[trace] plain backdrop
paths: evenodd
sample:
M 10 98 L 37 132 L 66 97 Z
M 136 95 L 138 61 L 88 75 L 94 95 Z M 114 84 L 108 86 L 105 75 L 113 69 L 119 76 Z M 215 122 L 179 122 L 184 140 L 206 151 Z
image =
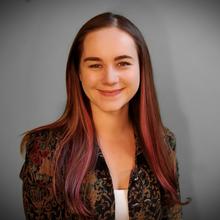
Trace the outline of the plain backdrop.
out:
M 153 65 L 154 77 L 164 124 L 175 133 L 177 142 L 177 156 L 179 163 L 181 195 L 183 200 L 187 197 L 192 197 L 192 203 L 183 208 L 184 220 L 197 220 L 218 219 L 220 191 L 220 158 L 220 122 L 219 118 L 220 108 L 219 98 L 220 94 L 220 6 L 219 1 L 173 0 L 95 0 L 81 1 L 65 0 L 61 1 L 31 0 L 22 0 L 12 1 L 0 1 L 0 114 L 1 130 L 0 163 L 1 177 L 0 218 L 10 220 L 20 220 L 24 219 L 21 189 L 22 184 L 19 175 L 23 160 L 19 153 L 19 147 L 21 139 L 20 134 L 27 130 L 56 120 L 63 112 L 66 100 L 65 79 L 65 66 L 70 47 L 75 35 L 84 22 L 97 14 L 107 11 L 111 11 L 126 16 L 137 25 L 143 34 L 148 45 Z

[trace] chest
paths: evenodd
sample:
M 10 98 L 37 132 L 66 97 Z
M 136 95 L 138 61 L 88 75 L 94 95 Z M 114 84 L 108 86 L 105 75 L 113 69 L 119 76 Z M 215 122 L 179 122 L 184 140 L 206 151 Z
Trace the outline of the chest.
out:
M 148 166 L 149 165 L 142 163 L 138 162 L 135 166 L 130 173 L 128 188 L 128 204 L 129 216 L 131 220 L 138 219 L 151 219 L 153 220 L 160 219 L 161 213 L 161 190 L 160 185 Z M 84 186 L 84 195 L 88 195 L 87 196 L 86 200 L 90 207 L 94 212 L 95 219 L 114 219 L 115 213 L 115 203 L 113 183 L 110 173 L 103 157 L 98 163 L 95 171 L 89 173 L 86 179 Z
M 126 189 L 128 188 L 131 172 L 135 165 L 135 147 L 134 143 L 129 145 L 119 145 L 114 148 L 110 148 L 102 149 L 102 154 L 109 172 L 113 186 L 114 189 Z

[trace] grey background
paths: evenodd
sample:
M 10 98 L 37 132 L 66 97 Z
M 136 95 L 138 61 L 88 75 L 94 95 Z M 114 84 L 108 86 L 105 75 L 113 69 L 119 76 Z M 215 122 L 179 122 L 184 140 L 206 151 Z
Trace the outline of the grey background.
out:
M 97 14 L 106 11 L 111 11 L 125 15 L 137 25 L 144 35 L 149 48 L 152 60 L 156 85 L 160 104 L 161 112 L 165 125 L 171 129 L 176 135 L 177 141 L 177 156 L 179 161 L 181 194 L 183 200 L 189 196 L 193 198 L 192 203 L 183 209 L 184 219 L 195 220 L 219 219 L 220 177 L 220 150 L 219 146 L 220 128 L 219 120 L 220 106 L 219 101 L 220 89 L 219 85 L 220 75 L 220 5 L 218 1 L 200 1 L 156 0 L 118 1 L 108 0 L 76 1 L 70 0 L 56 1 L 31 0 L 27 1 L 1 1 L 0 10 L 0 63 L 0 101 L 1 143 L 0 154 L 1 184 L 0 215 L 1 219 L 24 219 L 21 191 L 21 182 L 18 177 L 23 161 L 19 154 L 20 134 L 26 130 L 54 121 L 63 112 L 66 99 L 65 84 L 65 66 L 70 46 L 77 31 L 85 21 Z

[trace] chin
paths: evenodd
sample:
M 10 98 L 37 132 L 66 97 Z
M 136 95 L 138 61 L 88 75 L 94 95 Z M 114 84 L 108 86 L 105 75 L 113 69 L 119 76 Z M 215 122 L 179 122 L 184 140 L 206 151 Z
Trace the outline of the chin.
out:
M 95 105 L 98 109 L 104 112 L 108 112 L 111 113 L 120 111 L 126 108 L 127 104 L 126 102 L 123 106 L 123 104 L 115 104 L 111 103 L 113 104 L 101 105 Z

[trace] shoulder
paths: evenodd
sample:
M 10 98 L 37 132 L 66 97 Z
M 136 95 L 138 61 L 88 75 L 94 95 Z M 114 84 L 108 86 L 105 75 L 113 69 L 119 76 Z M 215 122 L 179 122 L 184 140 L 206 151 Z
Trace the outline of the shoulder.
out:
M 60 132 L 57 130 L 47 129 L 45 130 L 37 131 L 32 133 L 28 135 L 28 138 L 26 144 L 26 149 L 25 160 L 24 164 L 20 173 L 20 177 L 23 179 L 25 176 L 30 175 L 28 176 L 35 174 L 43 175 L 52 176 L 52 171 L 53 159 L 54 153 L 58 143 L 60 135 Z
M 169 128 L 165 127 L 164 126 L 165 130 L 164 141 L 165 141 L 169 149 L 168 150 L 170 154 L 171 158 L 171 159 L 174 163 L 174 166 L 176 170 L 178 165 L 178 163 L 177 165 L 176 150 L 176 137 L 173 131 L 172 132 Z M 178 173 L 178 170 L 177 171 Z
M 47 130 L 43 130 L 32 133 L 29 136 L 29 138 L 26 145 L 26 154 L 34 154 L 42 157 L 42 159 L 46 157 L 50 154 L 51 154 L 55 151 L 57 144 L 59 140 L 59 131 L 50 129 L 45 129 Z
M 165 141 L 168 145 L 173 151 L 176 151 L 176 137 L 173 131 L 171 131 L 168 127 L 164 127 L 164 139 Z
M 26 149 L 27 153 L 31 153 L 29 152 L 35 149 L 36 150 L 41 150 L 46 151 L 44 150 L 49 150 L 51 151 L 55 149 L 60 136 L 60 134 L 59 130 L 45 129 L 46 130 L 37 131 L 30 134 L 26 145 Z

